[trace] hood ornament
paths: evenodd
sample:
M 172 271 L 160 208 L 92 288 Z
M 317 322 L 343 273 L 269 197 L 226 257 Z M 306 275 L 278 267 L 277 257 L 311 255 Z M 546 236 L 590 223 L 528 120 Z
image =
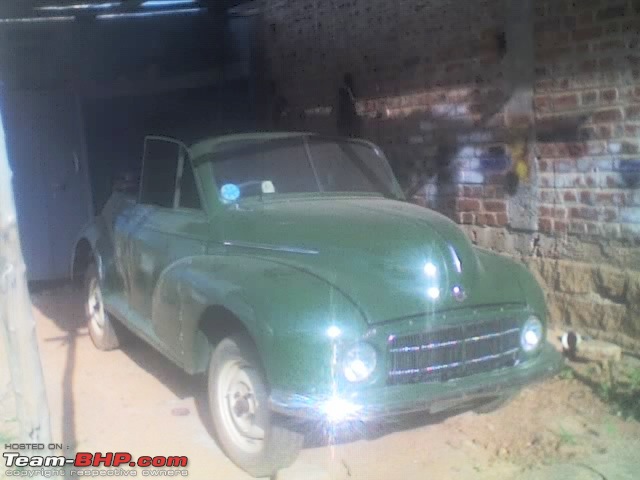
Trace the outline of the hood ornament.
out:
M 456 301 L 461 302 L 462 302 L 466 299 L 467 295 L 465 291 L 462 286 L 458 285 L 455 285 L 452 289 L 452 295 Z

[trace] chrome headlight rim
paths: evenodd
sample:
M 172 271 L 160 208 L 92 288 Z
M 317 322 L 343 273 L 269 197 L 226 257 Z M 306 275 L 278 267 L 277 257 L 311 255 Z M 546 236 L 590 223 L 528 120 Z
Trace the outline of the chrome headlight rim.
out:
M 342 374 L 345 379 L 350 383 L 355 384 L 364 382 L 370 379 L 375 371 L 378 364 L 378 352 L 372 345 L 366 342 L 361 342 L 351 346 L 346 350 L 343 356 L 341 364 Z
M 526 353 L 533 353 L 541 347 L 544 341 L 544 326 L 541 320 L 536 315 L 531 315 L 525 322 L 522 327 L 520 337 L 520 342 L 522 350 Z

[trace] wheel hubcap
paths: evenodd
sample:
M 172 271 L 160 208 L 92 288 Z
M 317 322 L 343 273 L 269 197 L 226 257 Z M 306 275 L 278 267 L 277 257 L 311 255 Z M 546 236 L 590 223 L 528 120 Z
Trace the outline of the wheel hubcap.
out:
M 247 452 L 255 453 L 261 449 L 264 441 L 265 423 L 264 406 L 261 400 L 264 396 L 262 384 L 257 372 L 249 365 L 237 361 L 227 363 L 221 370 L 218 385 L 218 404 L 221 410 L 221 416 L 226 430 L 235 444 Z
M 94 278 L 90 284 L 89 293 L 87 303 L 87 313 L 90 321 L 101 330 L 103 329 L 105 324 L 104 317 L 104 310 L 100 288 L 96 280 Z

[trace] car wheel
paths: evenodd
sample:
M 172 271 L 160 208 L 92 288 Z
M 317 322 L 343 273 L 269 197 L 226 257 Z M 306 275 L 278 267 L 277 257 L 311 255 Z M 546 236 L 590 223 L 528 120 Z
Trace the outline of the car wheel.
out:
M 268 405 L 268 388 L 262 368 L 252 343 L 242 336 L 232 336 L 222 340 L 214 349 L 211 357 L 208 375 L 208 393 L 210 410 L 216 435 L 220 446 L 228 457 L 238 466 L 255 477 L 266 477 L 274 475 L 279 469 L 287 467 L 296 459 L 304 440 L 304 435 L 287 427 L 282 419 L 271 412 Z
M 474 408 L 474 412 L 481 415 L 493 413 L 509 403 L 513 399 L 514 395 L 512 394 L 506 394 L 501 396 L 480 405 Z
M 99 280 L 97 269 L 94 263 L 88 267 L 85 277 L 85 313 L 87 320 L 89 334 L 94 345 L 99 349 L 105 351 L 116 349 L 120 344 L 114 323 L 111 317 L 104 307 L 103 296 Z

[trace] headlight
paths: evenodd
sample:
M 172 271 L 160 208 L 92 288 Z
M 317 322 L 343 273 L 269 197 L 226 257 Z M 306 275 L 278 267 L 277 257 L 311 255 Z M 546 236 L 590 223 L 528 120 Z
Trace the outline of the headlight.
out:
M 536 349 L 542 342 L 544 329 L 540 320 L 536 316 L 531 316 L 525 323 L 521 332 L 521 346 L 525 352 L 530 352 Z
M 343 361 L 343 373 L 346 379 L 351 382 L 360 382 L 366 380 L 372 374 L 375 369 L 377 361 L 377 354 L 374 348 L 370 345 L 365 343 L 361 343 L 350 349 L 346 354 Z

